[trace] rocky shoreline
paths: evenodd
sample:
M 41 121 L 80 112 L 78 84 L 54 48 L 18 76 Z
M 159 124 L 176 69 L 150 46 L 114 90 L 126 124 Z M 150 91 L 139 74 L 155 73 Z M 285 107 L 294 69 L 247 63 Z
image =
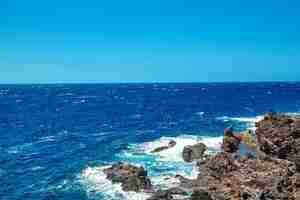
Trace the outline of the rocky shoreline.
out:
M 256 129 L 255 134 L 251 135 L 246 133 L 235 133 L 230 129 L 225 130 L 221 153 L 214 155 L 208 156 L 204 154 L 207 148 L 202 142 L 192 146 L 185 147 L 182 153 L 184 161 L 189 162 L 196 161 L 199 168 L 198 178 L 191 180 L 177 174 L 176 178 L 181 181 L 178 187 L 168 189 L 163 191 L 153 187 L 145 169 L 124 163 L 118 163 L 109 168 L 104 171 L 108 179 L 115 183 L 121 183 L 122 187 L 124 191 L 133 191 L 138 192 L 143 191 L 151 194 L 150 200 L 213 200 L 300 200 L 300 118 L 289 116 L 282 114 L 268 113 L 262 120 L 256 123 Z M 250 151 L 244 155 L 239 154 L 240 143 L 243 143 L 250 147 Z M 156 149 L 153 152 L 163 151 L 176 145 L 173 141 L 167 146 Z

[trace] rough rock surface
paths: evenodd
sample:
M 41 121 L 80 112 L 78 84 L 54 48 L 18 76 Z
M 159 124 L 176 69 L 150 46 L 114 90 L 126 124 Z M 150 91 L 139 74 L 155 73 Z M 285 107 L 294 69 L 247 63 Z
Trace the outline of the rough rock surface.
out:
M 187 199 L 192 200 L 286 200 L 300 200 L 300 180 L 299 165 L 300 160 L 299 151 L 300 145 L 299 141 L 300 127 L 300 121 L 299 119 L 281 115 L 268 114 L 263 120 L 257 123 L 257 128 L 255 142 L 257 138 L 256 151 L 256 157 L 252 156 L 242 156 L 237 153 L 240 142 L 244 142 L 237 135 L 224 131 L 225 135 L 222 146 L 223 151 L 198 162 L 199 168 L 199 174 L 197 179 L 191 180 L 181 176 L 177 176 L 181 183 L 180 186 L 192 191 L 192 195 Z M 168 198 L 157 198 L 160 200 L 168 200 Z
M 237 152 L 239 150 L 239 146 L 241 142 L 241 139 L 236 135 L 235 135 L 231 129 L 227 128 L 224 132 L 224 136 L 222 146 L 222 148 L 224 152 L 233 153 Z
M 291 117 L 284 115 L 269 113 L 260 122 L 256 123 L 257 130 L 256 131 L 258 147 L 258 154 L 262 159 L 266 155 L 277 158 L 290 160 L 296 164 L 298 171 L 300 171 L 300 118 Z
M 107 179 L 111 180 L 114 183 L 121 183 L 124 191 L 133 191 L 138 192 L 144 190 L 151 190 L 151 182 L 149 178 L 147 176 L 147 171 L 142 167 L 138 167 L 128 164 L 120 162 L 120 163 L 115 164 L 111 167 L 104 170 L 104 172 L 107 176 Z
M 182 153 L 183 160 L 186 162 L 191 162 L 195 160 L 202 159 L 202 158 L 204 154 L 207 149 L 206 145 L 202 143 L 197 143 L 199 144 L 185 146 Z
M 195 145 L 185 147 L 183 154 L 184 161 L 190 162 L 194 160 L 198 160 L 199 171 L 198 178 L 191 180 L 179 175 L 175 176 L 180 182 L 179 187 L 168 189 L 163 191 L 159 190 L 154 192 L 152 196 L 147 200 L 253 200 L 300 200 L 300 119 L 293 117 L 271 113 L 266 115 L 264 119 L 257 123 L 256 137 L 254 138 L 256 150 L 256 157 L 238 154 L 238 149 L 240 142 L 243 142 L 243 138 L 231 133 L 225 132 L 225 136 L 222 146 L 223 151 L 215 155 L 207 156 L 205 160 L 203 156 L 206 149 L 205 145 L 200 143 Z M 141 168 L 126 164 L 119 163 L 105 170 L 107 178 L 115 182 L 121 182 L 124 190 L 132 191 L 151 190 L 151 183 L 145 170 Z
M 170 148 L 174 147 L 176 144 L 177 143 L 173 140 L 171 140 L 168 144 L 167 146 L 162 146 L 155 149 L 150 152 L 152 153 L 157 153 Z
M 188 198 L 188 194 L 184 189 L 177 187 L 173 188 L 171 188 L 167 190 L 162 191 L 158 191 L 151 197 L 147 199 L 149 200 L 174 200 L 178 199 L 179 200 L 186 199 Z
M 206 191 L 205 190 L 197 189 L 199 190 L 195 190 L 192 194 L 190 199 L 193 200 L 212 200 L 212 198 L 210 194 Z

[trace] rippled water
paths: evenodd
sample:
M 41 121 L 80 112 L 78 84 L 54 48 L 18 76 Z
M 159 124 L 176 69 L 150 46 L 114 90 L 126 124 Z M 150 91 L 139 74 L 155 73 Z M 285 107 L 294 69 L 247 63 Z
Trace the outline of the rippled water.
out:
M 145 199 L 146 194 L 138 193 L 127 193 L 122 191 L 120 185 L 113 185 L 105 179 L 102 169 L 119 160 L 143 166 L 147 169 L 154 184 L 158 187 L 169 187 L 177 184 L 177 180 L 171 177 L 175 174 L 180 174 L 192 177 L 196 175 L 197 171 L 193 164 L 185 164 L 182 160 L 180 154 L 184 146 L 201 141 L 208 144 L 210 154 L 219 150 L 223 128 L 232 125 L 235 129 L 240 130 L 253 127 L 255 120 L 265 112 L 271 110 L 296 113 L 300 111 L 300 83 L 247 83 L 219 84 L 147 84 L 43 85 L 0 85 L 0 199 L 103 199 Z M 157 154 L 150 153 L 153 148 L 167 143 L 171 138 L 177 141 L 176 147 Z

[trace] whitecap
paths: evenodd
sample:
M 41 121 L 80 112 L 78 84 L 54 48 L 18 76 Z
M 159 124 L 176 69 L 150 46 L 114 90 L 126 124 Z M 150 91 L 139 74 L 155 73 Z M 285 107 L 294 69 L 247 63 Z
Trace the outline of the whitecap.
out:
M 254 123 L 259 121 L 263 119 L 263 116 L 258 116 L 254 117 L 234 117 L 229 119 L 242 122 L 245 122 Z
M 92 196 L 98 193 L 102 194 L 105 200 L 113 199 L 128 200 L 144 200 L 148 198 L 149 198 L 149 194 L 148 194 L 141 192 L 140 193 L 134 192 L 126 192 L 122 190 L 121 184 L 114 184 L 106 178 L 106 174 L 102 171 L 109 166 L 99 166 L 97 167 L 88 167 L 82 171 L 82 172 L 79 176 L 79 182 L 85 187 L 86 191 L 89 196 Z
M 34 171 L 39 171 L 45 169 L 44 167 L 38 166 L 34 166 L 36 167 L 32 167 L 31 170 Z
M 159 139 L 155 141 L 146 143 L 140 145 L 140 148 L 144 150 L 146 153 L 151 154 L 158 155 L 160 160 L 166 161 L 179 162 L 183 162 L 182 154 L 184 147 L 188 145 L 192 145 L 196 144 L 200 142 L 204 143 L 208 148 L 210 152 L 219 151 L 221 147 L 221 144 L 223 137 L 198 136 L 186 135 L 180 135 L 182 136 L 174 137 L 162 137 Z M 167 146 L 168 144 L 173 139 L 176 143 L 177 144 L 173 147 L 157 153 L 151 153 L 154 149 L 163 146 Z
M 201 116 L 202 116 L 206 113 L 204 112 L 197 112 L 194 114 Z
M 204 143 L 208 148 L 207 154 L 213 154 L 221 150 L 221 144 L 223 137 L 210 137 L 187 135 L 181 135 L 177 137 L 162 137 L 154 141 L 144 143 L 140 144 L 134 144 L 129 146 L 129 150 L 124 151 L 118 155 L 119 159 L 123 161 L 129 162 L 135 165 L 140 165 L 146 168 L 151 179 L 154 185 L 163 188 L 168 188 L 177 186 L 179 182 L 175 177 L 175 175 L 181 175 L 188 178 L 193 179 L 197 177 L 199 170 L 195 163 L 187 163 L 183 161 L 182 154 L 183 150 L 185 146 L 190 145 L 196 144 L 200 142 Z M 173 147 L 156 153 L 151 153 L 155 148 L 168 145 L 167 144 L 172 140 L 176 141 L 177 144 Z
M 225 122 L 234 121 L 239 122 L 246 123 L 248 129 L 251 130 L 255 131 L 256 127 L 255 128 L 255 123 L 263 119 L 263 116 L 247 117 L 232 117 L 225 116 L 216 118 L 217 120 L 221 120 Z

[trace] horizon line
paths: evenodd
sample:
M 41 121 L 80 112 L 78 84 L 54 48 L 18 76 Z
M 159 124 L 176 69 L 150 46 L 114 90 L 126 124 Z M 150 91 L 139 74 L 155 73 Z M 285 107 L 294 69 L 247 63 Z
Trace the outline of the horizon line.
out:
M 43 82 L 39 83 L 31 82 L 33 83 L 27 82 L 29 83 L 24 82 L 14 83 L 0 83 L 0 85 L 80 85 L 78 84 L 87 85 L 105 85 L 130 84 L 221 84 L 240 83 L 300 83 L 300 79 L 296 81 L 188 81 L 182 82 L 178 81 L 160 81 L 154 82 L 156 81 L 150 82 L 136 82 L 132 81 L 126 82 Z

